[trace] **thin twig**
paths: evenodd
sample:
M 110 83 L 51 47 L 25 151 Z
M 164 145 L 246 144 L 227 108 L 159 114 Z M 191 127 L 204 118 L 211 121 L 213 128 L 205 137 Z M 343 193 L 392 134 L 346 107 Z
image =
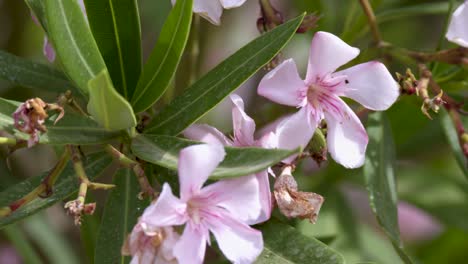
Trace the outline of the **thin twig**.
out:
M 360 0 L 360 3 L 368 19 L 368 21 L 374 40 L 377 46 L 381 46 L 382 42 L 383 43 L 382 39 L 377 23 L 376 18 L 371 5 L 370 4 L 368 0 Z
M 20 208 L 22 206 L 32 201 L 38 197 L 42 197 L 51 196 L 53 189 L 52 191 L 53 186 L 58 178 L 61 174 L 70 158 L 70 153 L 67 148 L 62 154 L 62 155 L 57 163 L 54 167 L 45 178 L 41 181 L 40 185 L 27 194 L 23 197 L 17 200 L 6 207 L 0 208 L 0 217 L 6 216 Z

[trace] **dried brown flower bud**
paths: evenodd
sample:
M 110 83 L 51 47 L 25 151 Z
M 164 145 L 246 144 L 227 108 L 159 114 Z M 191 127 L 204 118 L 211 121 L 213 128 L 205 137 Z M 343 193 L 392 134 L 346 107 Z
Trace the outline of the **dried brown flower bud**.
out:
M 67 213 L 73 216 L 75 225 L 81 225 L 81 219 L 82 215 L 93 215 L 96 207 L 96 203 L 92 203 L 84 204 L 83 200 L 79 198 L 78 199 L 67 202 L 64 207 L 67 211 Z
M 286 167 L 281 174 L 276 180 L 274 187 L 274 194 L 278 207 L 282 214 L 289 218 L 295 218 L 308 219 L 312 223 L 316 222 L 321 206 L 324 201 L 323 197 L 315 193 L 304 192 L 298 191 L 297 183 L 291 173 L 291 167 Z
M 21 104 L 13 114 L 14 124 L 15 128 L 22 132 L 26 133 L 30 135 L 28 142 L 28 147 L 31 147 L 39 142 L 39 135 L 41 132 L 45 132 L 48 130 L 44 124 L 46 118 L 48 118 L 48 115 L 46 111 L 53 110 L 59 110 L 60 112 L 58 117 L 55 122 L 56 122 L 62 118 L 64 114 L 63 108 L 55 104 L 49 104 L 45 103 L 42 99 L 38 98 L 32 98 Z

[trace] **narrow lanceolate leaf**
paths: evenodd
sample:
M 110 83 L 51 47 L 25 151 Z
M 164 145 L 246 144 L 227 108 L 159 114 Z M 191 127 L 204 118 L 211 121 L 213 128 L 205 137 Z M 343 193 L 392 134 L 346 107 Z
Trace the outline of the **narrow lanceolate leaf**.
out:
M 69 82 L 64 74 L 46 65 L 34 62 L 11 54 L 4 51 L 0 51 L 0 79 L 2 79 L 21 86 L 29 88 L 52 92 L 61 93 L 71 90 L 74 94 L 78 94 L 78 90 Z
M 56 114 L 47 119 L 45 123 L 48 131 L 40 136 L 40 143 L 43 144 L 61 145 L 68 144 L 81 145 L 94 144 L 98 144 L 107 142 L 122 136 L 122 132 L 118 131 L 114 132 L 110 132 L 100 126 L 94 121 L 88 117 L 66 112 L 63 118 L 54 125 L 54 122 L 58 115 Z M 27 140 L 30 136 L 19 131 L 14 128 L 12 114 L 20 104 L 19 102 L 12 101 L 0 98 L 0 129 L 8 132 L 18 138 Z
M 86 11 L 91 30 L 108 69 L 109 73 L 117 91 L 126 98 L 130 99 L 140 75 L 142 61 L 141 48 L 141 34 L 137 0 L 85 0 Z
M 47 26 L 49 38 L 52 39 L 56 52 L 66 72 L 70 77 L 85 94 L 88 94 L 88 82 L 92 79 L 104 69 L 105 65 L 95 41 L 80 7 L 76 0 L 45 0 Z
M 467 159 L 464 154 L 459 142 L 458 135 L 451 118 L 448 112 L 443 108 L 440 112 L 440 121 L 444 130 L 447 139 L 458 163 L 465 176 L 468 177 L 468 163 Z
M 44 29 L 45 30 L 47 31 L 47 26 L 45 10 L 44 0 L 25 0 L 26 3 L 30 9 L 32 13 L 37 19 L 38 21 Z
M 131 102 L 136 112 L 144 111 L 157 101 L 161 97 L 168 87 L 175 73 L 188 39 L 192 17 L 192 10 L 193 0 L 178 0 L 169 15 L 165 23 L 159 36 L 158 41 L 151 54 L 140 78 L 134 95 Z
M 370 114 L 367 129 L 369 137 L 369 142 L 366 153 L 366 161 L 364 167 L 364 174 L 366 181 L 366 185 L 369 193 L 370 205 L 380 225 L 391 241 L 400 256 L 405 263 L 412 263 L 410 258 L 404 253 L 402 244 L 400 238 L 398 222 L 397 202 L 398 202 L 393 164 L 395 157 L 395 153 L 394 144 L 389 124 L 383 112 Z
M 71 162 L 70 162 L 60 175 L 60 177 L 54 186 L 52 195 L 46 198 L 37 198 L 31 202 L 21 207 L 6 217 L 0 217 L 0 229 L 10 224 L 18 221 L 26 217 L 51 206 L 58 202 L 68 198 L 78 190 L 79 183 Z M 0 193 L 0 207 L 4 207 L 21 198 L 30 192 L 40 184 L 43 178 L 47 176 L 47 172 L 42 175 L 43 176 L 33 177 L 11 187 Z M 99 177 L 112 162 L 112 158 L 102 153 L 99 153 L 88 156 L 86 161 L 85 168 L 86 173 L 89 179 L 93 180 Z
M 272 219 L 266 223 L 259 226 L 258 227 L 262 233 L 264 241 L 264 250 L 255 263 L 260 264 L 310 263 L 331 264 L 345 263 L 343 257 L 337 252 L 318 240 L 303 235 L 294 228 L 275 219 Z
M 99 234 L 97 240 L 94 262 L 102 264 L 128 263 L 130 258 L 121 256 L 121 249 L 127 236 L 133 228 L 146 205 L 144 201 L 138 199 L 138 195 L 140 188 L 135 176 L 130 169 L 124 169 L 115 174 L 113 182 L 116 186 L 109 195 L 105 207 Z
M 90 99 L 88 103 L 88 111 L 96 120 L 99 123 L 107 129 L 112 130 L 120 130 L 136 126 L 136 119 L 131 106 L 113 87 L 107 70 L 104 70 L 93 79 L 89 81 L 89 85 Z
M 288 42 L 294 34 L 301 23 L 304 16 L 303 14 L 297 18 L 291 20 L 256 39 L 249 43 L 216 67 L 194 84 L 183 94 L 175 99 L 158 114 L 148 126 L 146 132 L 154 134 L 176 135 L 181 132 L 191 124 L 197 120 L 223 100 L 227 96 L 272 59 Z
M 210 178 L 217 179 L 243 176 L 252 174 L 263 170 L 279 162 L 285 158 L 299 152 L 299 150 L 265 149 L 259 148 L 240 148 L 226 147 L 226 156 L 222 163 L 216 168 Z M 177 169 L 179 151 L 188 146 L 202 143 L 170 136 L 148 135 L 139 135 L 133 139 L 131 147 L 134 154 L 141 159 L 158 165 L 167 168 L 175 170 Z

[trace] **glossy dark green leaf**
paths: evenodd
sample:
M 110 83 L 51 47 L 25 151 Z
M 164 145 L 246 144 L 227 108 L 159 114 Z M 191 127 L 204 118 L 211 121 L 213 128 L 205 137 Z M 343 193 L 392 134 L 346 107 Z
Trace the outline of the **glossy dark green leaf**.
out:
M 468 179 L 468 162 L 462 150 L 459 142 L 458 135 L 451 118 L 449 114 L 445 109 L 441 109 L 439 114 L 440 116 L 440 121 L 444 131 L 447 139 L 458 163 L 460 168 L 463 172 Z
M 90 95 L 90 100 L 88 104 L 88 109 L 97 122 L 109 130 L 119 130 L 128 128 L 134 126 L 136 122 L 132 109 L 128 102 L 117 92 L 113 86 L 104 62 L 80 7 L 76 0 L 63 1 L 59 0 L 46 0 L 46 8 L 49 36 L 53 41 L 56 52 L 66 72 L 83 92 Z
M 59 93 L 63 93 L 69 90 L 77 94 L 78 90 L 69 82 L 64 74 L 46 65 L 34 62 L 11 54 L 4 51 L 0 51 L 0 78 L 21 86 L 30 88 Z
M 364 165 L 364 174 L 366 181 L 366 186 L 369 193 L 370 205 L 380 225 L 391 241 L 400 256 L 405 263 L 413 263 L 403 250 L 403 246 L 400 239 L 397 205 L 398 200 L 397 196 L 394 170 L 395 148 L 389 123 L 383 111 L 369 115 L 367 130 L 369 137 L 369 142 L 366 153 L 366 161 Z
M 108 130 L 121 130 L 136 126 L 136 119 L 131 106 L 113 87 L 107 70 L 104 70 L 96 76 L 96 77 L 89 81 L 89 87 L 90 99 L 87 107 L 89 112 L 96 120 L 100 124 Z
M 121 256 L 121 249 L 127 236 L 131 231 L 136 223 L 138 218 L 142 213 L 145 207 L 145 202 L 139 199 L 138 196 L 140 189 L 137 179 L 130 169 L 121 169 L 114 177 L 113 184 L 117 185 L 110 193 L 107 200 L 96 245 L 94 262 L 102 264 L 128 263 L 130 258 Z
M 100 126 L 94 121 L 88 117 L 83 116 L 67 112 L 64 117 L 55 124 L 54 122 L 58 115 L 56 114 L 46 121 L 45 124 L 48 130 L 40 136 L 40 143 L 43 144 L 61 145 L 68 144 L 83 145 L 104 143 L 119 137 L 122 136 L 122 132 L 118 131 L 114 132 L 110 132 Z M 4 130 L 14 135 L 18 138 L 27 140 L 30 137 L 27 134 L 20 132 L 13 127 L 14 120 L 13 122 L 12 114 L 21 103 L 0 98 L 0 130 Z
M 88 94 L 88 82 L 105 69 L 105 64 L 102 58 L 96 43 L 92 35 L 87 22 L 81 8 L 76 0 L 70 0 L 66 1 L 58 0 L 44 0 L 49 37 L 52 41 L 57 54 L 66 73 L 77 85 L 85 94 Z
M 178 0 L 170 13 L 165 23 L 159 36 L 158 41 L 151 54 L 144 68 L 140 78 L 134 95 L 131 101 L 136 113 L 144 111 L 157 101 L 164 93 L 170 84 L 171 80 L 175 74 L 176 70 L 181 58 L 188 39 L 192 17 L 192 10 L 193 0 Z
M 10 224 L 18 221 L 26 217 L 51 206 L 58 202 L 68 198 L 78 190 L 79 182 L 70 161 L 54 186 L 53 194 L 46 198 L 38 198 L 27 204 L 5 217 L 0 217 L 0 229 Z M 47 176 L 45 172 L 42 176 L 32 177 L 22 182 L 11 187 L 0 193 L 0 207 L 8 206 L 11 203 L 23 197 L 39 185 L 43 178 Z M 99 177 L 112 162 L 112 158 L 102 153 L 98 153 L 88 156 L 86 161 L 85 170 L 90 180 L 93 180 Z
M 264 250 L 255 263 L 262 264 L 309 263 L 332 264 L 344 263 L 343 257 L 337 252 L 320 241 L 313 238 L 304 236 L 294 228 L 275 219 L 270 219 L 268 222 L 256 227 L 262 231 L 264 242 Z
M 176 98 L 157 115 L 147 127 L 146 132 L 152 134 L 176 135 L 181 132 L 191 124 L 200 118 L 219 103 L 227 96 L 272 59 L 288 42 L 294 34 L 301 23 L 304 15 L 299 16 L 299 17 L 289 21 L 269 32 L 254 40 L 248 44 L 224 61 L 195 83 L 183 94 Z
M 131 98 L 141 72 L 142 57 L 141 52 L 141 35 L 140 22 L 138 10 L 138 5 L 136 0 L 85 0 L 86 11 L 91 30 L 108 69 L 109 73 L 117 91 L 126 98 Z
M 263 148 L 241 148 L 225 147 L 226 152 L 226 156 L 224 160 L 214 171 L 210 178 L 217 179 L 249 175 L 263 170 L 279 162 L 283 159 L 299 151 L 300 150 L 261 149 Z M 202 143 L 169 136 L 149 135 L 139 135 L 133 139 L 131 147 L 134 154 L 141 159 L 158 165 L 164 167 L 175 170 L 177 169 L 179 151 L 188 146 Z

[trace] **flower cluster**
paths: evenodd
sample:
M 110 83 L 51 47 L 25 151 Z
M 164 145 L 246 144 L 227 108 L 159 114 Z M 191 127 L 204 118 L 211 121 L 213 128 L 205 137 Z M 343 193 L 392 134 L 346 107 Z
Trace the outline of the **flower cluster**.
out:
M 348 45 L 330 33 L 318 32 L 313 38 L 306 81 L 300 79 L 293 61 L 288 59 L 265 76 L 259 85 L 258 93 L 278 103 L 301 108 L 296 114 L 283 118 L 281 122 L 259 137 L 255 137 L 255 121 L 245 113 L 243 100 L 237 95 L 231 95 L 233 127 L 233 135 L 231 139 L 213 127 L 201 124 L 192 125 L 183 132 L 185 137 L 206 143 L 185 148 L 180 152 L 178 170 L 180 189 L 180 198 L 173 195 L 171 188 L 166 182 L 158 199 L 146 209 L 129 238 L 123 252 L 132 255 L 134 260 L 140 263 L 203 263 L 206 246 L 210 241 L 210 231 L 214 236 L 223 254 L 234 263 L 252 263 L 263 249 L 262 233 L 248 226 L 266 221 L 270 218 L 274 202 L 285 216 L 303 218 L 315 222 L 324 198 L 317 194 L 299 191 L 291 171 L 297 161 L 296 155 L 283 160 L 282 171 L 275 181 L 273 196 L 270 189 L 269 174 L 275 175 L 271 168 L 256 174 L 217 182 L 204 186 L 205 181 L 225 156 L 223 146 L 296 149 L 307 145 L 322 119 L 327 121 L 327 143 L 333 158 L 346 167 L 360 167 L 363 163 L 366 146 L 368 141 L 366 131 L 356 115 L 338 96 L 348 96 L 371 110 L 384 110 L 391 106 L 399 95 L 398 85 L 384 65 L 379 62 L 368 62 L 340 71 L 335 70 L 357 56 L 360 51 Z M 186 226 L 180 236 L 174 227 L 182 225 Z

